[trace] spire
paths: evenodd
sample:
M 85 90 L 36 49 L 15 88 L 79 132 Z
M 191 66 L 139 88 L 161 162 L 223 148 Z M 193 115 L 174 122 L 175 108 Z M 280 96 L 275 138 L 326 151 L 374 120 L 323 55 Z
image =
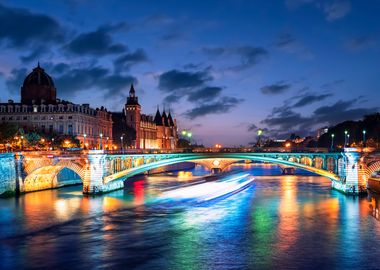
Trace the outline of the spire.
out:
M 154 121 L 157 126 L 161 126 L 163 125 L 162 118 L 161 114 L 160 113 L 158 105 L 157 108 L 156 114 L 154 120 Z
M 40 68 L 40 64 L 38 60 L 38 64 L 37 67 Z
M 169 126 L 174 126 L 174 122 L 172 117 L 171 114 L 170 109 L 169 107 L 168 121 Z
M 135 96 L 135 90 L 132 82 L 129 93 L 130 96 Z
M 165 111 L 165 107 L 164 110 L 162 114 L 163 121 L 163 125 L 168 126 L 169 126 L 168 118 Z
M 129 94 L 128 98 L 127 96 L 127 101 L 126 105 L 136 105 L 140 106 L 138 102 L 138 98 L 135 94 L 135 90 L 132 82 L 130 89 Z

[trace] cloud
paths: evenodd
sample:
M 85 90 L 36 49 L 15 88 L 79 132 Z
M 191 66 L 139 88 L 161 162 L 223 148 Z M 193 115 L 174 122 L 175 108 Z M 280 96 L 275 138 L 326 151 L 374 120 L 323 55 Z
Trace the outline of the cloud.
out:
M 204 47 L 200 50 L 204 53 L 212 57 L 223 57 L 227 56 L 234 57 L 238 57 L 240 63 L 227 69 L 234 70 L 241 70 L 246 69 L 252 67 L 256 65 L 263 59 L 269 55 L 268 51 L 264 47 L 244 46 L 238 47 Z
M 319 10 L 323 12 L 327 21 L 331 22 L 340 19 L 344 18 L 351 10 L 351 5 L 350 1 L 346 0 L 286 0 L 285 3 L 288 8 L 292 9 L 296 9 L 304 5 L 311 5 L 315 7 Z
M 1 4 L 0 5 L 0 41 L 3 41 L 9 47 L 30 47 L 50 43 L 58 43 L 63 41 L 65 36 L 65 31 L 58 21 L 51 17 L 44 15 L 31 12 L 25 9 L 13 8 L 7 7 Z
M 148 57 L 146 53 L 143 49 L 137 49 L 136 51 L 123 54 L 114 60 L 114 65 L 117 71 L 124 69 L 128 70 L 132 66 L 137 64 L 140 63 L 148 61 Z
M 195 104 L 195 107 L 185 112 L 184 115 L 191 120 L 201 116 L 218 113 L 224 113 L 228 112 L 238 104 L 243 101 L 243 99 L 227 96 L 221 96 L 224 88 L 216 86 L 210 86 L 209 83 L 212 82 L 213 78 L 210 74 L 211 67 L 209 67 L 204 69 L 187 71 L 177 70 L 171 70 L 163 73 L 158 77 L 159 81 L 158 86 L 161 91 L 168 94 L 164 99 L 164 103 L 176 103 L 186 96 L 188 102 Z
M 339 80 L 336 80 L 322 84 L 321 87 L 321 88 L 325 89 L 330 90 L 333 88 L 335 88 L 340 85 L 344 83 L 346 81 L 342 79 L 337 79 Z
M 164 103 L 166 104 L 166 103 L 170 104 L 178 102 L 183 97 L 182 95 L 170 94 L 171 95 L 167 95 L 164 99 Z
M 66 69 L 63 73 L 58 76 L 55 76 L 55 84 L 58 90 L 58 93 L 62 93 L 63 95 L 68 96 L 78 92 L 90 89 L 97 89 L 103 92 L 104 95 L 108 98 L 117 96 L 127 91 L 132 83 L 136 84 L 138 80 L 134 77 L 129 75 L 123 75 L 115 73 L 111 73 L 108 69 L 97 66 L 89 66 L 81 68 L 74 68 Z
M 26 68 L 22 68 L 18 69 L 12 69 L 9 77 L 6 77 L 5 80 L 6 86 L 10 93 L 16 94 L 20 93 L 20 90 L 28 71 Z
M 351 5 L 349 1 L 335 1 L 333 2 L 324 4 L 322 9 L 325 14 L 327 22 L 328 21 L 334 21 L 340 19 L 344 17 L 349 13 L 351 9 Z
M 86 55 L 101 56 L 109 54 L 118 54 L 126 51 L 127 47 L 123 44 L 119 43 L 114 43 L 111 33 L 117 30 L 121 29 L 126 28 L 126 24 L 119 24 L 115 25 L 105 25 L 101 26 L 96 30 L 92 32 L 82 33 L 76 37 L 65 46 L 65 49 L 69 52 L 73 54 L 80 55 Z
M 222 91 L 222 88 L 220 87 L 212 87 L 209 86 L 202 88 L 192 92 L 188 95 L 188 101 L 194 102 L 199 101 L 209 101 L 214 99 L 220 95 Z
M 176 31 L 172 31 L 165 34 L 160 37 L 160 40 L 164 42 L 173 42 L 181 40 L 185 37 L 184 36 L 183 34 Z
M 290 54 L 294 54 L 298 56 L 303 59 L 310 59 L 314 58 L 314 55 L 302 44 L 298 41 L 297 41 L 295 37 L 288 33 L 283 33 L 285 34 L 280 35 L 276 42 L 275 41 L 275 46 L 280 50 Z
M 292 107 L 293 108 L 303 107 L 320 101 L 324 100 L 334 95 L 330 93 L 326 93 L 328 94 L 323 94 L 319 95 L 315 94 L 307 94 L 301 97 L 300 98 Z
M 50 53 L 50 49 L 46 46 L 45 47 L 46 43 L 45 45 L 39 45 L 34 48 L 26 55 L 20 57 L 20 60 L 24 63 L 29 63 L 37 60 L 40 58 L 42 59 L 44 55 Z
M 359 36 L 361 37 L 356 37 L 349 40 L 345 43 L 345 46 L 348 50 L 353 52 L 360 51 L 375 47 L 379 44 L 379 40 L 377 38 L 370 36 Z
M 280 94 L 285 92 L 291 88 L 291 85 L 283 82 L 277 82 L 279 83 L 264 86 L 260 88 L 260 91 L 264 94 L 270 94 L 268 95 L 275 94 Z
M 182 71 L 174 69 L 163 73 L 159 76 L 159 83 L 158 85 L 159 89 L 165 92 L 171 92 L 181 90 L 194 88 L 202 86 L 208 81 L 212 80 L 212 77 L 207 69 L 199 71 L 192 72 L 188 71 Z
M 255 124 L 250 124 L 247 128 L 247 129 L 249 132 L 254 131 L 258 128 L 257 127 Z
M 194 119 L 200 117 L 211 114 L 222 113 L 226 113 L 243 101 L 244 100 L 233 97 L 223 97 L 218 100 L 217 101 L 205 104 L 202 104 L 192 109 L 187 111 L 185 114 L 186 117 L 190 119 Z
M 64 63 L 54 64 L 49 63 L 43 66 L 48 74 L 52 76 L 54 82 L 57 89 L 58 97 L 65 98 L 71 100 L 73 95 L 92 89 L 96 89 L 109 98 L 116 97 L 125 93 L 127 93 L 131 83 L 135 84 L 138 82 L 136 78 L 132 76 L 113 73 L 106 68 L 98 66 L 90 66 L 76 67 L 76 65 L 69 65 Z M 9 90 L 14 93 L 18 93 L 27 74 L 31 70 L 21 69 L 13 69 L 10 76 L 6 79 L 6 84 Z
M 271 135 L 275 137 L 280 137 L 284 138 L 293 132 L 294 132 L 302 136 L 307 135 L 312 135 L 316 129 L 326 125 L 333 125 L 348 120 L 357 120 L 368 114 L 374 113 L 379 111 L 379 107 L 374 107 L 370 108 L 364 107 L 356 107 L 360 98 L 345 101 L 340 100 L 330 105 L 325 105 L 318 108 L 309 116 L 304 116 L 300 113 L 296 112 L 290 106 L 284 106 L 279 108 L 275 108 L 269 116 L 260 122 L 270 128 L 271 128 Z

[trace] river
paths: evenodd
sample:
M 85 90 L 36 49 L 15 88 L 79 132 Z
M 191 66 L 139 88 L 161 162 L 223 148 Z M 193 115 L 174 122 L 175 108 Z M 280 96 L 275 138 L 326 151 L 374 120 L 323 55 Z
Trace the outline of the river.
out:
M 19 197 L 0 200 L 0 269 L 44 268 L 49 269 L 275 269 L 378 269 L 380 265 L 380 240 L 379 201 L 377 195 L 371 193 L 366 197 L 350 197 L 331 189 L 329 179 L 307 174 L 292 176 L 281 176 L 278 167 L 270 165 L 252 165 L 240 164 L 232 167 L 232 171 L 245 171 L 255 176 L 254 184 L 241 192 L 222 199 L 196 203 L 176 202 L 162 204 L 156 200 L 164 188 L 184 185 L 188 178 L 168 175 L 142 176 L 126 183 L 125 189 L 94 197 L 83 197 L 80 185 L 31 193 Z M 198 167 L 191 172 L 197 176 L 205 171 Z

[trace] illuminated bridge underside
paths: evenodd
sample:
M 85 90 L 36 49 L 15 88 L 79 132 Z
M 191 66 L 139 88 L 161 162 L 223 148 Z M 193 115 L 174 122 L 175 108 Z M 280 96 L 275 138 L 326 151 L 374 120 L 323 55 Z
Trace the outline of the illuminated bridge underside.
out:
M 340 181 L 340 177 L 337 175 L 328 171 L 309 166 L 302 164 L 280 159 L 273 158 L 255 155 L 230 154 L 215 155 L 209 156 L 211 155 L 187 155 L 183 157 L 176 158 L 172 158 L 165 160 L 142 165 L 138 167 L 125 170 L 114 174 L 110 176 L 104 177 L 104 184 L 112 183 L 110 182 L 115 181 L 123 181 L 128 178 L 145 172 L 150 170 L 164 166 L 169 165 L 175 164 L 181 162 L 193 162 L 198 163 L 204 165 L 210 169 L 215 169 L 217 168 L 223 170 L 231 164 L 238 162 L 242 160 L 249 160 L 265 162 L 299 168 L 309 171 L 328 178 L 335 181 Z

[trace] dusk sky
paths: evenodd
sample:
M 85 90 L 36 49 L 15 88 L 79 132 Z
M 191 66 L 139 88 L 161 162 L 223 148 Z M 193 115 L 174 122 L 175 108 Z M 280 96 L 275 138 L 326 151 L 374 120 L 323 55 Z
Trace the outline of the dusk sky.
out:
M 180 129 L 191 129 L 197 142 L 211 145 L 218 143 L 231 146 L 245 144 L 255 140 L 257 128 L 262 128 L 267 136 L 283 139 L 293 132 L 302 135 L 315 134 L 315 129 L 347 120 L 361 119 L 363 115 L 379 111 L 380 95 L 380 0 L 346 0 L 200 1 L 107 1 L 81 0 L 59 1 L 38 0 L 12 1 L 0 0 L 0 98 L 2 102 L 9 99 L 20 100 L 20 88 L 26 75 L 39 63 L 53 77 L 59 98 L 78 103 L 90 103 L 92 107 L 106 106 L 110 111 L 122 111 L 130 85 L 134 83 L 143 113 L 154 114 L 158 105 L 170 109 L 177 120 Z

